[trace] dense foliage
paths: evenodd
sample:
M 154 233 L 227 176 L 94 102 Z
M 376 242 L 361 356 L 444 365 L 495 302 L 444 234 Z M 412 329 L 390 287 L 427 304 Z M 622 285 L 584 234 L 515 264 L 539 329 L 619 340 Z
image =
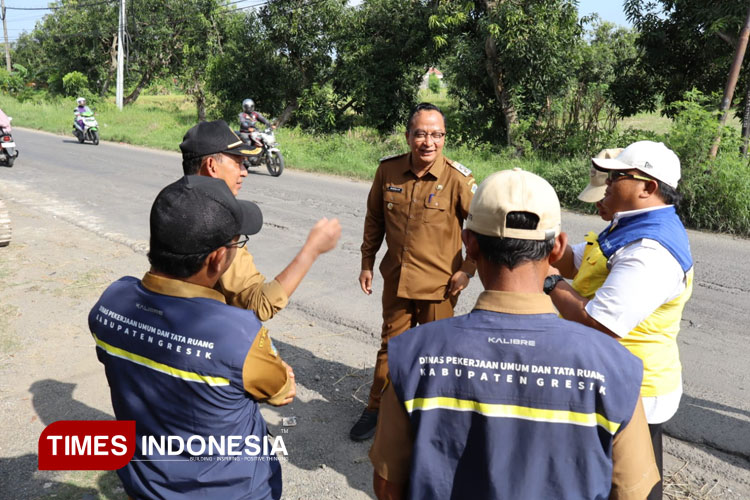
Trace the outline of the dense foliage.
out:
M 143 90 L 170 77 L 176 88 L 194 98 L 198 118 L 222 116 L 232 120 L 243 98 L 252 97 L 261 111 L 277 118 L 279 124 L 298 125 L 315 132 L 341 131 L 355 125 L 371 126 L 384 133 L 401 127 L 410 109 L 416 104 L 418 86 L 429 66 L 443 67 L 449 94 L 456 104 L 451 123 L 457 141 L 473 144 L 486 143 L 574 155 L 598 145 L 614 111 L 607 99 L 616 60 L 633 47 L 632 38 L 609 25 L 595 22 L 587 39 L 585 26 L 579 22 L 575 0 L 477 1 L 422 0 L 365 0 L 355 5 L 345 0 L 271 0 L 254 9 L 234 9 L 230 0 L 129 0 L 126 19 L 127 37 L 126 105 L 136 101 Z M 59 0 L 32 32 L 21 36 L 14 49 L 13 60 L 31 69 L 26 80 L 48 94 L 71 96 L 72 87 L 62 85 L 66 75 L 76 72 L 76 93 L 110 96 L 115 82 L 118 2 L 103 2 L 81 8 L 75 0 Z M 586 141 L 566 139 L 570 133 L 579 133 Z M 19 86 L 5 78 L 8 90 Z
M 624 0 L 625 12 L 639 34 L 637 44 L 640 50 L 637 55 L 627 60 L 627 78 L 623 79 L 616 102 L 627 116 L 641 110 L 654 110 L 659 99 L 667 105 L 682 99 L 685 92 L 697 87 L 706 93 L 721 92 L 724 88 L 740 32 L 748 12 L 748 3 L 741 0 L 706 1 L 702 0 Z M 743 99 L 750 81 L 745 74 L 741 74 L 737 89 L 738 101 Z M 665 107 L 664 111 L 669 112 L 674 108 Z

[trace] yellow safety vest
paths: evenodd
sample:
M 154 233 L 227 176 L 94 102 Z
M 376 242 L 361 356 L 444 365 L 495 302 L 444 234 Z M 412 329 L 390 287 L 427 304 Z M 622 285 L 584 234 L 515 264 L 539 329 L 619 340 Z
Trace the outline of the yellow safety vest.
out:
M 640 394 L 646 398 L 668 394 L 678 389 L 680 384 L 681 366 L 676 338 L 678 334 L 683 310 L 692 293 L 693 281 L 693 267 L 686 274 L 687 281 L 685 289 L 679 296 L 661 306 L 639 324 L 626 336 L 619 339 L 620 343 L 643 361 L 644 375 Z M 584 298 L 591 299 L 605 281 L 609 273 L 607 266 L 607 259 L 600 250 L 596 233 L 590 232 L 584 237 L 587 243 L 580 268 L 571 285 Z

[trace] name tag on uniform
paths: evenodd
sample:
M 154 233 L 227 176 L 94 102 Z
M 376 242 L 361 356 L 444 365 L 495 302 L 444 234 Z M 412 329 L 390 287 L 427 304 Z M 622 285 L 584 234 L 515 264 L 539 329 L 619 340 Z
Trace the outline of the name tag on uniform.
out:
M 389 186 L 387 187 L 387 191 L 400 193 L 404 190 L 401 187 Z

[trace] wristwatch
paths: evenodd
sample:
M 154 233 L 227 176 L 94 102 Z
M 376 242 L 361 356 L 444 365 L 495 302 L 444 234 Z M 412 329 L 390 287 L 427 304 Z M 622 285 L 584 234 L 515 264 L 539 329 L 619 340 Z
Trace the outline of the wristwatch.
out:
M 545 294 L 549 295 L 556 286 L 558 282 L 564 280 L 563 276 L 559 275 L 551 275 L 546 277 L 544 281 L 543 290 Z

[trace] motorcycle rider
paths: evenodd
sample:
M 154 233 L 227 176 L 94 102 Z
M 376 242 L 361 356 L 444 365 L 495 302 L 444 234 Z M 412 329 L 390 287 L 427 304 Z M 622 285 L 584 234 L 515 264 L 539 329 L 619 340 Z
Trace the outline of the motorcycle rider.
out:
M 275 126 L 272 126 L 269 120 L 255 110 L 254 100 L 248 98 L 243 100 L 242 105 L 243 112 L 239 113 L 240 133 L 240 137 L 244 142 L 256 144 L 260 141 L 258 139 L 257 122 L 259 121 L 268 127 L 275 128 Z
M 11 124 L 10 119 L 1 109 L 0 112 L 0 128 L 4 133 L 8 133 L 8 135 L 11 131 Z
M 87 112 L 91 112 L 91 110 L 86 104 L 86 99 L 82 97 L 76 98 L 77 106 L 74 110 L 75 121 L 79 126 L 82 130 L 84 127 L 83 120 L 80 114 Z

